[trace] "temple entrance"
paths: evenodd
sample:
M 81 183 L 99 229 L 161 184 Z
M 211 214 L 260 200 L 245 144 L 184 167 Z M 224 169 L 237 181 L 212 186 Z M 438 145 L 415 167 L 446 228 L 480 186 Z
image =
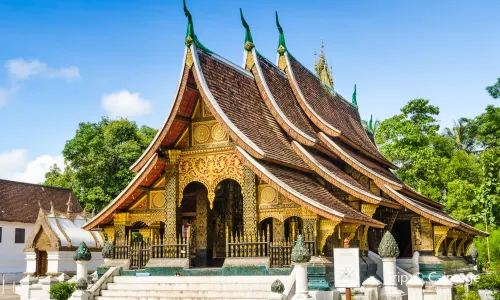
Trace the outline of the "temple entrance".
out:
M 42 276 L 44 276 L 47 271 L 48 265 L 48 260 L 47 253 L 48 252 L 44 251 L 37 250 L 36 257 L 37 257 L 36 262 L 37 262 L 36 267 L 36 275 L 37 277 Z
M 412 257 L 413 251 L 412 253 L 411 230 L 411 224 L 410 220 L 397 220 L 394 224 L 392 231 L 392 233 L 398 245 L 400 252 L 400 257 Z
M 201 268 L 208 267 L 222 267 L 226 254 L 226 235 L 238 236 L 243 234 L 243 198 L 240 185 L 236 181 L 227 179 L 220 182 L 215 189 L 215 196 L 212 208 L 208 199 L 208 191 L 204 185 L 198 182 L 193 182 L 187 185 L 183 193 L 183 198 L 181 208 L 181 229 L 184 233 L 190 227 L 191 237 L 190 265 Z

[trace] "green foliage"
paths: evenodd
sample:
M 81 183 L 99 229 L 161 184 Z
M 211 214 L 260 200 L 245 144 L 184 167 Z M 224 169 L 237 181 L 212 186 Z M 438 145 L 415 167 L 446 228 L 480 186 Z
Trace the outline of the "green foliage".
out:
M 459 121 L 454 121 L 454 126 L 451 128 L 445 128 L 445 136 L 451 139 L 454 143 L 455 149 L 459 150 L 463 150 L 469 153 L 474 151 L 476 148 L 476 141 L 472 129 L 470 125 L 470 120 L 466 118 L 461 118 L 457 120 Z
M 500 152 L 500 148 L 493 147 L 484 151 L 480 156 L 480 160 L 482 171 L 483 181 L 478 190 L 473 202 L 477 208 L 474 215 L 471 216 L 471 219 L 477 222 L 481 222 L 485 217 L 488 224 L 493 224 L 500 225 Z
M 71 182 L 72 187 L 79 200 L 83 203 L 87 211 L 100 210 L 116 197 L 129 183 L 135 175 L 128 168 L 134 163 L 147 147 L 156 133 L 155 129 L 144 126 L 140 128 L 135 123 L 125 119 L 113 120 L 104 117 L 97 123 L 80 123 L 74 137 L 66 142 L 63 153 L 67 166 L 63 173 L 55 167 L 46 175 L 46 184 L 57 186 L 68 186 L 67 182 Z
M 50 167 L 49 173 L 48 171 L 45 175 L 45 180 L 43 184 L 49 186 L 54 186 L 64 188 L 71 188 L 72 183 L 74 178 L 73 174 L 71 171 L 71 169 L 67 169 L 67 172 L 62 173 L 61 169 L 55 164 Z
M 498 271 L 497 271 L 485 274 L 481 274 L 478 281 L 472 282 L 471 289 L 475 291 L 482 290 L 489 290 L 494 291 L 493 296 L 495 300 L 500 300 L 500 287 L 500 272 Z
M 439 126 L 435 118 L 439 113 L 439 108 L 429 104 L 429 101 L 424 99 L 415 99 L 410 101 L 401 110 L 402 113 L 382 121 L 376 135 L 376 141 L 382 153 L 401 168 L 396 172 L 399 177 L 408 184 L 431 198 L 439 200 L 443 199 L 442 192 L 444 187 L 440 179 L 439 172 L 446 166 L 448 159 L 447 157 L 453 148 L 453 144 L 447 139 L 438 134 Z
M 454 300 L 480 300 L 480 298 L 476 291 L 474 291 L 466 292 L 465 288 L 462 286 L 456 286 L 455 289 Z
M 65 300 L 69 299 L 75 290 L 75 283 L 62 282 L 52 285 L 49 292 L 52 299 L 61 300 Z
M 475 118 L 471 122 L 471 129 L 472 133 L 477 141 L 483 148 L 496 147 L 500 147 L 500 107 L 495 107 L 492 105 L 488 105 L 485 112 Z
M 496 269 L 500 267 L 500 228 L 496 227 L 488 227 L 488 231 L 490 234 L 488 240 L 484 237 L 476 237 L 474 241 L 474 245 L 477 250 L 479 255 L 477 259 L 478 265 L 482 268 L 487 268 L 488 256 L 487 248 L 487 244 L 489 241 L 491 260 L 491 264 L 490 269 Z M 484 231 L 485 229 L 484 224 L 477 224 L 476 227 Z
M 494 85 L 486 87 L 486 89 L 492 98 L 496 99 L 500 98 L 500 78 L 498 78 L 496 83 Z

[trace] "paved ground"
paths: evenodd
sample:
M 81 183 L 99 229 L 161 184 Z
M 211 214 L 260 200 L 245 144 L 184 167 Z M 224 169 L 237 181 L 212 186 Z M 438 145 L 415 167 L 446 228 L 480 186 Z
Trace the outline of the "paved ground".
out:
M 2 290 L 1 281 L 0 284 L 0 300 L 18 300 L 21 298 L 13 292 L 13 288 L 12 285 L 6 285 L 4 290 L 4 294 L 2 296 Z

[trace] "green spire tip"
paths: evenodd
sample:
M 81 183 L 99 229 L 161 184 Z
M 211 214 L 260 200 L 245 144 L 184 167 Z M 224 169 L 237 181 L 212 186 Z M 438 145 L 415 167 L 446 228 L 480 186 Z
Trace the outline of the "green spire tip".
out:
M 277 28 L 279 32 L 279 41 L 278 50 L 277 50 L 280 55 L 280 56 L 284 54 L 286 50 L 285 38 L 284 37 L 283 30 L 279 22 L 278 14 L 276 10 L 275 14 L 276 16 L 276 22 Z
M 240 10 L 240 15 L 243 27 L 246 29 L 245 41 L 244 48 L 247 51 L 251 51 L 254 47 L 253 41 L 249 26 L 245 19 L 244 18 L 241 7 Z
M 374 133 L 373 124 L 373 118 L 371 113 L 369 123 L 369 130 L 372 134 Z
M 194 28 L 191 14 L 187 8 L 186 4 L 186 0 L 183 0 L 183 6 L 185 15 L 188 19 L 188 24 L 185 42 L 186 46 L 188 46 L 189 47 L 195 40 Z
M 357 94 L 356 83 L 354 86 L 354 91 L 352 97 L 352 105 L 356 106 L 357 107 L 358 107 L 357 100 Z

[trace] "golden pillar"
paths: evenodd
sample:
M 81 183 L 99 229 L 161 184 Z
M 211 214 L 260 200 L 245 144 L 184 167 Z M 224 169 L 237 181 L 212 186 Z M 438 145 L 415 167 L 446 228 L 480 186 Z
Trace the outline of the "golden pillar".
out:
M 165 233 L 164 238 L 169 242 L 173 242 L 176 240 L 177 232 L 177 225 L 178 221 L 177 214 L 177 204 L 180 202 L 178 198 L 179 192 L 179 177 L 178 162 L 180 157 L 181 151 L 179 150 L 168 150 L 168 162 L 166 166 L 165 197 Z
M 256 179 L 255 175 L 249 167 L 243 166 L 243 184 L 242 188 L 243 204 L 243 226 L 244 234 L 251 236 L 256 236 L 257 230 L 257 206 Z

